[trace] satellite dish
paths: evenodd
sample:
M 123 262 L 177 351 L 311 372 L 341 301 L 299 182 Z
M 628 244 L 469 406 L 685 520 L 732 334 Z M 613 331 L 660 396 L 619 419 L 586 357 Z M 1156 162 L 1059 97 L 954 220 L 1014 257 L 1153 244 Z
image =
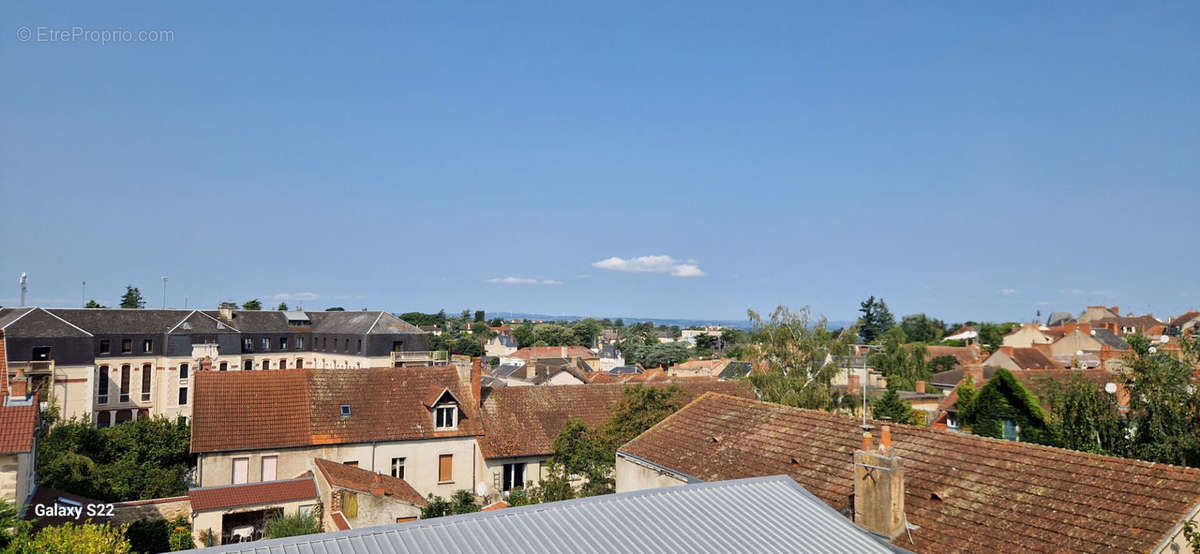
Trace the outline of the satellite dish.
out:
M 487 496 L 488 490 L 488 484 L 482 481 L 477 484 L 476 490 L 476 494 L 481 497 Z
M 1150 346 L 1148 350 L 1150 354 L 1153 354 L 1157 352 L 1157 348 L 1153 346 Z
M 1080 350 L 1077 350 L 1076 355 L 1077 356 L 1082 356 L 1084 355 L 1084 351 Z
M 1164 334 L 1160 336 L 1159 342 L 1163 344 L 1164 344 L 1168 343 L 1170 339 L 1169 336 Z
M 1117 384 L 1110 382 L 1105 385 L 1104 391 L 1110 394 L 1115 394 L 1117 390 Z

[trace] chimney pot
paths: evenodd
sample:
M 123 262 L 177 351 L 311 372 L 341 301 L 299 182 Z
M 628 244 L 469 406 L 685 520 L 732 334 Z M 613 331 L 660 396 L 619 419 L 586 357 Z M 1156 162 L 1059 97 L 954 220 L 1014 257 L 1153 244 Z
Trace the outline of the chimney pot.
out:
M 15 374 L 10 383 L 9 390 L 11 397 L 19 399 L 25 399 L 28 393 L 27 380 L 22 370 L 18 369 Z
M 870 432 L 864 432 L 862 440 L 862 451 L 870 451 L 872 448 L 872 436 Z
M 926 391 L 926 383 L 923 381 L 917 381 L 915 384 L 915 392 L 923 395 Z
M 892 443 L 891 438 L 890 426 L 884 425 L 881 430 L 881 437 L 880 441 L 881 445 L 880 451 L 885 453 L 889 451 Z
M 890 427 L 885 425 L 882 429 L 884 446 L 877 451 L 872 451 L 866 448 L 854 453 L 854 521 L 869 531 L 892 539 L 905 532 L 904 497 L 904 475 L 902 459 L 890 452 Z M 867 445 L 866 438 L 863 445 Z
M 370 488 L 370 492 L 373 496 L 380 497 L 385 496 L 385 490 L 382 483 L 382 476 L 377 473 L 373 476 L 372 484 Z

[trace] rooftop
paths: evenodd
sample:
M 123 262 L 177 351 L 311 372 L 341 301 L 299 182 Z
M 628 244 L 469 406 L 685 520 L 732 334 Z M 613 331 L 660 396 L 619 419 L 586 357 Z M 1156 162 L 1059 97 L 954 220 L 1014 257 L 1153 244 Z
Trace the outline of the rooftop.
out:
M 907 520 L 918 528 L 911 531 L 912 544 L 903 533 L 894 543 L 918 552 L 1145 551 L 1153 547 L 1200 502 L 1200 470 L 1110 457 L 904 425 L 892 425 L 893 448 L 904 459 Z M 697 480 L 714 481 L 786 473 L 837 511 L 850 510 L 853 487 L 853 451 L 861 447 L 862 435 L 858 419 L 819 411 L 807 410 L 708 393 L 624 446 L 620 451 Z
M 192 510 L 197 512 L 232 508 L 242 506 L 248 506 L 319 498 L 314 479 L 310 473 L 306 475 L 295 479 L 272 481 L 256 483 L 189 489 L 188 494 Z
M 212 547 L 199 552 L 240 552 L 260 554 L 319 552 L 330 554 L 369 552 L 459 552 L 492 554 L 498 552 L 674 552 L 707 553 L 743 551 L 770 552 L 860 553 L 865 554 L 895 552 L 893 548 L 835 512 L 789 478 L 777 476 L 613 494 L 360 529 Z
M 384 495 L 405 501 L 418 506 L 425 506 L 428 502 L 406 481 L 389 475 L 385 475 L 321 458 L 314 458 L 314 463 L 321 475 L 331 486 L 363 492 L 370 492 L 372 487 L 377 481 L 384 491 Z

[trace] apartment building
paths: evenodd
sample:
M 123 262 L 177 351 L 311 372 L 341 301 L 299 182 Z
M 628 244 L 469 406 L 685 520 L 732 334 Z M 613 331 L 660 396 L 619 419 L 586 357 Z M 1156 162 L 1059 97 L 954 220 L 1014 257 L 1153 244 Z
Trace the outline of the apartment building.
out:
M 52 401 L 61 408 L 64 417 L 90 417 L 101 427 L 155 415 L 190 417 L 196 371 L 224 371 L 388 367 L 446 364 L 445 352 L 428 352 L 425 332 L 385 312 L 332 312 L 213 310 L 54 309 L 27 307 L 0 309 L 0 328 L 4 333 L 9 374 L 24 376 L 40 402 Z

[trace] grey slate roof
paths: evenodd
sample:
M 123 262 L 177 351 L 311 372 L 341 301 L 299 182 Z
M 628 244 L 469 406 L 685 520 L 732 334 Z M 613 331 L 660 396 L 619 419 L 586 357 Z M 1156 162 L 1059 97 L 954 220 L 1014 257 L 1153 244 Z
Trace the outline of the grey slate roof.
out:
M 1105 328 L 1096 328 L 1092 330 L 1092 336 L 1097 340 L 1103 344 L 1111 347 L 1115 350 L 1125 350 L 1129 348 L 1128 343 L 1121 337 L 1109 329 Z
M 641 367 L 632 365 L 627 365 L 625 366 L 621 366 L 615 367 L 609 370 L 609 376 L 617 377 L 623 374 L 637 374 L 645 372 Z
M 767 552 L 870 553 L 903 552 L 845 518 L 787 476 L 775 476 L 679 486 L 599 496 L 367 528 L 212 547 L 197 552 L 236 552 L 248 554 L 398 552 L 523 553 L 608 552 Z
M 93 334 L 162 334 L 166 333 L 191 314 L 192 310 L 172 309 L 124 309 L 118 308 L 96 309 L 80 309 L 48 309 L 47 311 Z
M 21 309 L 14 315 L 5 318 L 5 322 L 2 327 L 8 335 L 21 336 L 56 337 L 88 337 L 89 333 L 76 324 L 64 320 L 59 316 L 47 310 L 35 307 L 31 309 Z
M 1075 317 L 1071 312 L 1067 312 L 1057 311 L 1059 312 L 1054 312 L 1049 315 L 1047 321 L 1047 326 L 1056 326 L 1075 321 Z

